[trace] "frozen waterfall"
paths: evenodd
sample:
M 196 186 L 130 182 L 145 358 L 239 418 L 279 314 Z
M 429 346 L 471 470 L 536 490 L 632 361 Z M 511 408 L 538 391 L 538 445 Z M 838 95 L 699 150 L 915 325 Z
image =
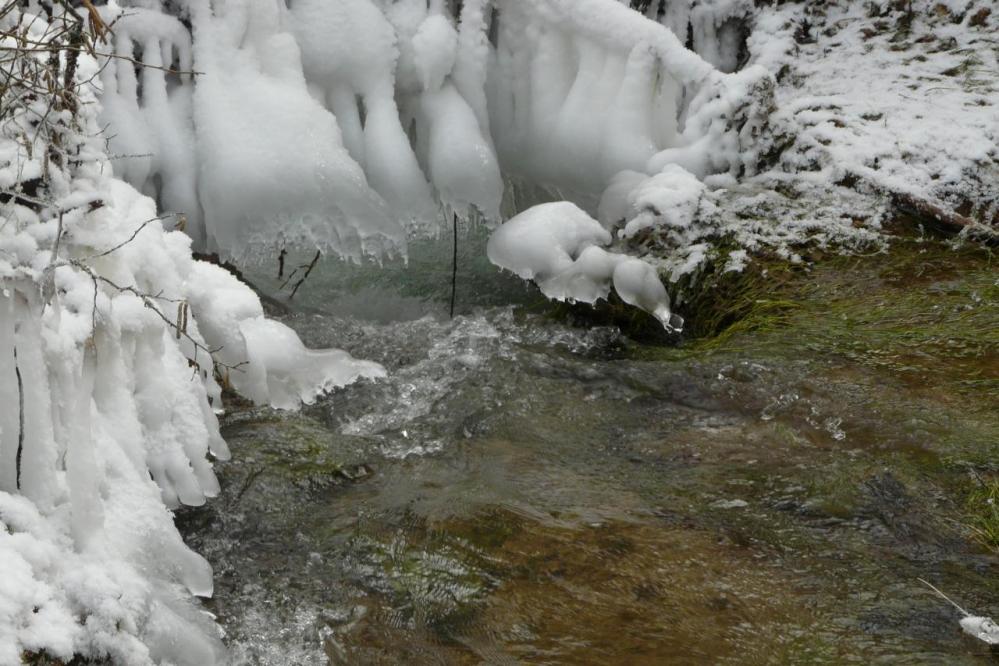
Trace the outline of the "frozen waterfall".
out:
M 102 8 L 106 21 L 114 26 L 115 53 L 135 55 L 151 69 L 113 59 L 102 72 L 104 114 L 120 174 L 168 211 L 184 212 L 196 247 L 235 256 L 291 245 L 308 246 L 352 258 L 404 255 L 408 236 L 436 230 L 445 209 L 498 222 L 507 183 L 525 183 L 574 202 L 594 215 L 603 191 L 622 170 L 655 175 L 667 164 L 677 164 L 698 177 L 720 172 L 743 173 L 754 169 L 756 141 L 772 105 L 772 77 L 759 67 L 727 75 L 688 49 L 668 28 L 610 0 L 466 0 L 455 17 L 441 0 L 293 0 L 186 0 L 180 4 L 137 0 Z M 703 30 L 697 33 L 702 46 L 716 39 Z

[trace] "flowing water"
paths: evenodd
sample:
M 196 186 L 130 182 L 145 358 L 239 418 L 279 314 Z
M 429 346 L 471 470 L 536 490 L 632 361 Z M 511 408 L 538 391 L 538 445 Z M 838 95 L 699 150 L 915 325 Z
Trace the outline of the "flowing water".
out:
M 999 618 L 995 555 L 969 536 L 958 483 L 989 468 L 999 430 L 994 411 L 936 398 L 901 374 L 824 352 L 766 353 L 750 350 L 670 356 L 631 341 L 612 327 L 570 325 L 541 306 L 532 290 L 462 255 L 456 318 L 448 319 L 449 249 L 446 243 L 417 247 L 408 269 L 351 268 L 324 261 L 303 285 L 286 320 L 310 346 L 337 346 L 386 365 L 389 379 L 350 386 L 295 414 L 250 408 L 234 409 L 223 422 L 234 460 L 218 466 L 223 494 L 203 508 L 185 510 L 178 519 L 186 538 L 215 567 L 216 593 L 205 607 L 218 616 L 237 664 L 870 664 L 991 664 L 989 646 L 959 632 L 959 613 L 916 580 L 926 577 L 970 611 Z M 274 293 L 280 284 L 261 272 L 254 279 Z

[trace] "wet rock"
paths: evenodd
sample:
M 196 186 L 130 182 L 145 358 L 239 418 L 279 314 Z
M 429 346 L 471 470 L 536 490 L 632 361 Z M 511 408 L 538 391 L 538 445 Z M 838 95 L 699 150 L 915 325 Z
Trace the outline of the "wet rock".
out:
M 741 499 L 733 499 L 731 500 L 718 500 L 710 505 L 712 508 L 725 510 L 730 509 L 737 509 L 749 507 L 749 503 Z
M 945 528 L 906 488 L 890 471 L 885 471 L 866 480 L 862 485 L 867 500 L 860 510 L 860 516 L 875 520 L 877 526 L 884 529 L 883 537 L 892 542 L 899 553 L 917 561 L 930 563 L 939 561 L 953 555 L 968 552 L 968 543 L 954 535 L 953 530 Z

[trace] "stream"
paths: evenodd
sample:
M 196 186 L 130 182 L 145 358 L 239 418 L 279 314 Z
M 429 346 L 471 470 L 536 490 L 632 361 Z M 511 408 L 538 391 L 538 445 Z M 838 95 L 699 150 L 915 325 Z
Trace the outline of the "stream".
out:
M 970 452 L 995 446 L 996 414 L 936 399 L 921 385 L 886 367 L 853 362 L 812 343 L 796 346 L 794 352 L 750 349 L 670 356 L 604 325 L 573 326 L 518 280 L 496 274 L 472 243 L 461 253 L 457 315 L 449 320 L 450 246 L 446 240 L 414 246 L 408 267 L 356 267 L 323 260 L 282 317 L 310 347 L 336 346 L 385 365 L 389 378 L 345 387 L 295 414 L 245 406 L 232 408 L 222 422 L 234 459 L 218 464 L 222 496 L 177 516 L 182 534 L 215 568 L 215 596 L 203 605 L 218 618 L 236 664 L 995 664 L 988 646 L 960 632 L 958 612 L 916 579 L 925 577 L 971 612 L 999 617 L 996 556 L 967 536 L 959 494 L 948 490 L 984 463 Z M 269 265 L 249 275 L 266 293 L 279 294 Z

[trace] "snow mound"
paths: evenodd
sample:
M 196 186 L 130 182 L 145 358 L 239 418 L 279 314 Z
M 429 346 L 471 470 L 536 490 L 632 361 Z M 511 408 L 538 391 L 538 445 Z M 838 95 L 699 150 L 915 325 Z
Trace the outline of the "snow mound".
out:
M 335 388 L 347 385 L 362 377 L 375 378 L 386 376 L 384 369 L 376 363 L 354 359 L 346 352 L 337 349 L 315 351 L 305 348 L 294 331 L 284 324 L 266 318 L 259 298 L 229 272 L 215 265 L 203 262 L 193 262 L 188 283 L 195 288 L 189 289 L 188 298 L 208 346 L 216 350 L 213 357 L 225 366 L 225 381 L 239 393 L 257 403 L 284 409 L 295 409 L 302 403 L 311 404 L 318 396 Z
M 998 56 L 993 42 L 999 19 L 993 0 L 955 0 L 947 3 L 915 0 L 904 7 L 881 1 L 869 9 L 855 2 L 813 8 L 790 3 L 761 9 L 750 44 L 754 60 L 777 72 L 784 72 L 779 91 L 782 104 L 771 125 L 787 145 L 774 169 L 786 181 L 792 179 L 812 185 L 849 189 L 880 197 L 912 196 L 992 226 L 999 224 L 999 112 L 996 107 Z
M 678 165 L 670 164 L 665 166 L 661 172 L 639 183 L 629 194 L 630 207 L 633 213 L 621 233 L 622 238 L 631 238 L 640 232 L 657 224 L 662 224 L 677 229 L 687 229 L 693 224 L 706 188 L 702 182 Z

